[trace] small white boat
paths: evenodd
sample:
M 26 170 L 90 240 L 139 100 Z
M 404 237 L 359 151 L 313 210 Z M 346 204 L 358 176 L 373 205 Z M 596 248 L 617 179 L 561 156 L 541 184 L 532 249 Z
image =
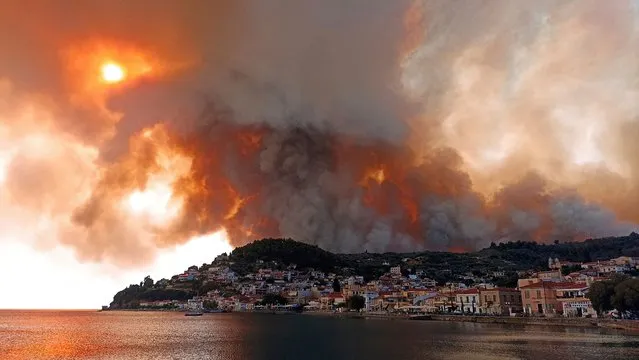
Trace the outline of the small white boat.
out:
M 201 316 L 204 314 L 201 312 L 189 311 L 191 312 L 187 312 L 186 311 L 185 316 Z

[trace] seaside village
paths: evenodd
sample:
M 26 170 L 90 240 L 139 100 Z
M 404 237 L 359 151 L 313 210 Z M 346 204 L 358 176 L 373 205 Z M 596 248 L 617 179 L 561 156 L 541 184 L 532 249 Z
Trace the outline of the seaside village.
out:
M 402 275 L 402 265 L 389 267 L 389 271 L 378 279 L 366 282 L 362 276 L 339 277 L 334 274 L 311 270 L 298 271 L 295 265 L 288 266 L 286 270 L 275 270 L 277 264 L 261 263 L 257 272 L 240 277 L 226 266 L 193 267 L 160 285 L 177 289 L 182 288 L 186 283 L 198 280 L 215 284 L 216 289 L 184 301 L 173 300 L 141 302 L 140 308 L 174 307 L 184 310 L 197 310 L 205 308 L 207 304 L 215 304 L 217 311 L 258 311 L 262 309 L 301 307 L 306 311 L 318 311 L 333 312 L 345 311 L 345 305 L 349 298 L 357 295 L 365 300 L 358 311 L 385 313 L 432 313 L 515 316 L 578 317 L 597 317 L 591 301 L 585 296 L 593 282 L 608 279 L 613 275 L 639 269 L 639 258 L 621 257 L 605 261 L 586 263 L 563 262 L 558 259 L 549 259 L 547 271 L 535 272 L 518 272 L 519 280 L 516 288 L 497 287 L 470 273 L 466 277 L 477 285 L 469 287 L 460 282 L 451 282 L 439 287 L 435 281 L 424 276 L 419 270 L 412 274 Z M 269 295 L 285 300 L 278 304 L 265 305 L 263 300 Z M 575 271 L 562 274 L 567 267 Z

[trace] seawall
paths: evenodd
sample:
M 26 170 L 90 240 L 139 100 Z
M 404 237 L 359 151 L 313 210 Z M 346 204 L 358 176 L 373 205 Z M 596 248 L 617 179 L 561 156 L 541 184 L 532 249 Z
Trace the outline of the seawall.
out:
M 412 320 L 435 321 L 474 322 L 475 323 L 498 324 L 527 325 L 551 326 L 604 328 L 627 330 L 639 333 L 639 320 L 625 320 L 574 318 L 552 317 L 548 318 L 540 317 L 519 317 L 497 316 L 476 316 L 435 314 L 415 315 L 380 313 L 360 313 L 346 312 L 342 313 L 322 312 L 308 312 L 304 314 L 331 316 L 346 318 L 374 319 L 397 320 Z

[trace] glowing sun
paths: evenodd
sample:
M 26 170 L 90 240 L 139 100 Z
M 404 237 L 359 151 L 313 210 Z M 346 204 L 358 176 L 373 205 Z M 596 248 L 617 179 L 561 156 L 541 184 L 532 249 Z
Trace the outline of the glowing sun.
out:
M 122 66 L 112 62 L 102 64 L 101 71 L 101 75 L 103 80 L 108 83 L 116 83 L 122 81 L 125 77 L 125 71 Z

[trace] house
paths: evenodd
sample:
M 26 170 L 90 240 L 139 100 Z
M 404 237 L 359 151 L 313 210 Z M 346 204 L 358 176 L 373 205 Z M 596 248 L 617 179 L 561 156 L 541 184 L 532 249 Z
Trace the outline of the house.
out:
M 582 269 L 589 269 L 598 267 L 600 264 L 600 262 L 598 261 L 594 262 L 590 262 L 584 263 L 581 264 Z
M 391 267 L 389 272 L 390 272 L 391 275 L 397 276 L 401 276 L 401 267 L 399 266 L 393 266 L 395 267 Z
M 516 313 L 520 313 L 523 311 L 522 300 L 520 292 L 518 289 L 510 288 L 498 288 L 479 289 L 479 299 L 481 306 L 480 312 L 482 313 L 494 315 L 511 315 Z
M 437 286 L 437 284 L 435 280 L 427 278 L 425 278 L 421 280 L 421 281 L 424 287 L 431 288 L 433 288 Z
M 195 280 L 195 275 L 185 272 L 186 273 L 179 274 L 178 277 L 178 281 L 190 281 Z
M 548 261 L 548 265 L 549 269 L 554 270 L 561 270 L 562 267 L 567 266 L 573 266 L 580 265 L 582 264 L 568 261 L 561 261 L 557 258 L 549 258 Z
M 374 300 L 379 298 L 379 293 L 375 291 L 363 291 L 365 292 L 361 295 L 364 297 L 365 301 L 365 305 L 364 310 L 367 311 L 371 311 L 374 307 Z
M 194 311 L 202 310 L 203 308 L 203 301 L 200 299 L 189 299 L 187 302 L 187 309 Z
M 397 310 L 403 307 L 410 306 L 412 305 L 404 295 L 402 291 L 379 291 L 379 297 L 375 299 L 377 307 L 381 310 L 389 311 L 393 310 Z
M 613 262 L 617 265 L 624 265 L 631 268 L 636 268 L 639 264 L 639 257 L 620 256 L 620 257 L 613 259 L 611 259 L 611 262 Z
M 558 301 L 557 303 L 555 288 L 552 282 L 543 281 L 541 282 L 535 283 L 523 286 L 520 287 L 521 299 L 524 312 L 531 315 L 552 315 L 558 313 Z
M 249 311 L 254 310 L 255 304 L 254 306 L 255 301 L 250 297 L 244 296 L 239 296 L 241 297 L 236 298 L 233 306 L 233 310 L 236 311 Z
M 342 287 L 342 294 L 347 298 L 348 298 L 355 295 L 363 295 L 365 291 L 365 287 L 356 284 L 350 285 L 348 284 Z
M 346 302 L 346 298 L 340 293 L 336 293 L 334 292 L 320 298 L 320 308 L 323 309 L 332 309 L 333 307 Z
M 585 316 L 596 317 L 597 315 L 595 309 L 594 309 L 590 300 L 586 296 L 588 289 L 588 284 L 581 282 L 583 283 L 563 283 L 555 284 L 555 289 L 557 301 L 559 304 L 559 308 L 563 316 L 570 317 L 581 317 Z
M 264 280 L 272 278 L 272 273 L 274 272 L 270 269 L 266 268 L 261 268 L 255 276 L 256 280 Z
M 480 313 L 480 305 L 481 307 L 480 298 L 480 290 L 475 288 L 471 289 L 461 290 L 456 293 L 456 301 L 457 309 L 465 313 L 473 314 Z
M 574 272 L 565 276 L 565 280 L 569 282 L 585 282 L 590 280 L 591 276 L 588 275 L 581 272 Z
M 187 273 L 195 278 L 196 277 L 200 275 L 199 271 L 197 266 L 192 266 L 187 269 Z
M 600 274 L 609 274 L 622 273 L 628 268 L 624 265 L 618 265 L 613 263 L 611 264 L 606 264 L 600 265 L 596 268 Z
M 563 278 L 560 269 L 556 270 L 546 271 L 538 272 L 536 277 L 542 281 L 562 281 Z
M 314 311 L 319 310 L 321 309 L 321 305 L 319 301 L 316 301 L 312 300 L 307 303 L 305 309 L 308 311 Z
M 425 308 L 430 312 L 453 312 L 456 306 L 455 303 L 455 298 L 454 294 L 450 293 L 438 293 L 436 296 L 430 297 L 425 300 L 424 303 Z

